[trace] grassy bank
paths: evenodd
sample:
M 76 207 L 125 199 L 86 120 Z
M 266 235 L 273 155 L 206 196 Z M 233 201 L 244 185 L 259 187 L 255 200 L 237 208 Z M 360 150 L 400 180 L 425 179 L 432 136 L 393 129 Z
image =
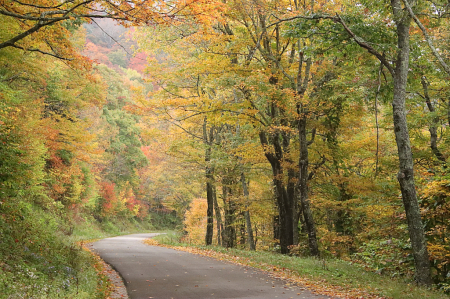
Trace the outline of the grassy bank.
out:
M 437 299 L 450 298 L 441 292 L 416 286 L 412 280 L 407 278 L 395 278 L 370 272 L 358 265 L 336 259 L 320 260 L 322 259 L 292 257 L 270 252 L 259 251 L 255 252 L 235 249 L 227 249 L 220 247 L 201 246 L 193 247 L 191 245 L 179 243 L 176 234 L 159 235 L 154 238 L 158 243 L 194 253 L 208 256 L 242 265 L 258 268 L 268 272 L 274 276 L 287 279 L 323 294 L 333 295 L 343 298 L 376 298 L 415 299 L 422 298 Z
M 102 274 L 102 266 L 97 257 L 82 248 L 82 241 L 97 239 L 123 234 L 146 231 L 151 229 L 150 222 L 142 222 L 134 220 L 128 220 L 112 219 L 100 222 L 89 216 L 70 223 L 65 222 L 59 217 L 30 204 L 20 202 L 14 205 L 2 204 L 0 216 L 0 299 L 33 298 L 74 298 L 78 299 L 106 298 L 110 287 L 107 280 L 106 276 Z

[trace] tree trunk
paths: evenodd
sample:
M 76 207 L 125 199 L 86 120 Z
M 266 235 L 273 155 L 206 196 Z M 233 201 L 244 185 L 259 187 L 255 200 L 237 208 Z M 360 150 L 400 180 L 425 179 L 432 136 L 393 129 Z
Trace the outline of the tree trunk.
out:
M 216 221 L 217 233 L 217 242 L 219 246 L 222 246 L 222 231 L 223 227 L 221 213 L 219 205 L 218 206 L 217 195 L 216 187 L 214 184 L 213 189 L 214 194 L 213 198 L 214 204 L 214 209 Z
M 306 117 L 302 117 L 298 122 L 298 130 L 300 147 L 299 168 L 299 191 L 300 201 L 305 223 L 306 228 L 308 235 L 308 243 L 311 256 L 319 256 L 319 252 L 315 225 L 312 212 L 310 206 L 308 196 L 309 161 L 308 144 L 306 130 L 306 124 L 307 122 Z
M 405 102 L 408 71 L 409 69 L 409 43 L 410 17 L 405 15 L 401 7 L 401 0 L 392 0 L 391 3 L 397 27 L 398 43 L 398 51 L 393 78 L 394 86 L 392 103 L 394 127 L 399 159 L 399 168 L 398 179 L 400 186 L 408 224 L 409 232 L 415 263 L 416 270 L 415 275 L 417 282 L 424 285 L 431 285 L 430 267 L 426 241 L 418 202 L 415 188 L 413 168 L 413 160 L 406 117 Z
M 207 198 L 207 223 L 205 239 L 205 243 L 206 245 L 210 245 L 212 244 L 213 236 L 213 219 L 214 200 L 213 175 L 213 170 L 212 168 L 207 166 L 206 171 L 206 180 L 207 180 L 206 184 Z
M 437 116 L 432 118 L 431 123 L 429 127 L 430 137 L 430 147 L 433 153 L 436 157 L 437 159 L 443 163 L 444 167 L 446 166 L 446 160 L 444 156 L 439 149 L 437 145 L 438 138 L 437 131 L 437 127 L 439 123 L 439 119 Z M 428 89 L 428 83 L 425 78 L 426 77 L 422 76 L 421 81 L 422 87 L 423 85 L 424 97 L 428 108 L 431 113 L 434 113 L 435 111 L 434 107 L 429 96 Z
M 280 240 L 280 224 L 279 215 L 274 215 L 272 221 L 273 219 L 273 238 L 276 240 Z M 278 244 L 279 246 L 279 243 Z
M 233 203 L 231 199 L 231 189 L 228 185 L 232 182 L 227 179 L 223 179 L 223 190 L 224 214 L 225 221 L 224 225 L 223 236 L 222 235 L 223 245 L 227 248 L 232 248 L 235 246 L 236 234 L 236 230 L 234 225 L 235 215 L 235 208 Z
M 450 98 L 447 102 L 447 120 L 449 127 L 450 125 Z
M 340 17 L 339 20 L 346 30 L 360 46 L 366 49 L 372 54 L 376 56 L 386 67 L 393 76 L 393 102 L 392 100 L 394 129 L 398 152 L 399 162 L 399 171 L 397 176 L 400 186 L 403 202 L 405 209 L 409 232 L 415 263 L 415 276 L 418 283 L 424 285 L 431 285 L 431 274 L 426 240 L 422 222 L 420 209 L 416 193 L 414 179 L 413 160 L 407 123 L 405 106 L 406 94 L 407 80 L 409 69 L 410 48 L 409 42 L 410 38 L 409 34 L 411 19 L 410 15 L 402 8 L 402 4 L 403 0 L 391 0 L 391 6 L 393 14 L 393 18 L 396 24 L 397 40 L 397 57 L 395 63 L 391 64 L 383 55 L 379 53 L 367 43 L 357 37 L 350 29 Z M 405 0 L 406 8 L 410 7 L 410 0 Z
M 289 253 L 289 246 L 293 244 L 293 236 L 292 232 L 293 228 L 292 219 L 292 212 L 291 208 L 289 204 L 287 193 L 282 180 L 283 174 L 280 162 L 272 164 L 273 178 L 274 183 L 275 187 L 275 194 L 277 201 L 279 213 L 279 237 L 280 241 L 281 253 L 285 254 Z
M 246 223 L 247 239 L 249 246 L 250 250 L 254 251 L 256 248 L 254 240 L 253 232 L 250 215 L 248 208 L 248 200 L 249 196 L 248 185 L 245 176 L 245 175 L 242 171 L 241 175 L 241 179 L 243 190 L 244 196 L 246 199 L 245 210 L 244 215 Z
M 246 243 L 246 226 L 245 222 L 241 222 L 240 225 L 240 240 L 239 244 L 241 245 L 245 245 Z M 245 218 L 245 212 L 241 213 L 240 212 L 240 216 L 244 216 Z
M 213 226 L 214 217 L 213 213 L 214 209 L 214 198 L 215 194 L 214 189 L 214 168 L 210 165 L 211 155 L 212 148 L 211 150 L 212 143 L 214 139 L 214 127 L 211 127 L 208 135 L 207 126 L 207 122 L 206 117 L 203 124 L 203 139 L 206 144 L 205 157 L 205 172 L 206 182 L 207 204 L 207 224 L 205 238 L 205 245 L 212 245 L 214 227 Z
M 292 206 L 287 193 L 283 180 L 284 175 L 283 168 L 281 164 L 282 158 L 282 148 L 279 142 L 279 135 L 275 133 L 271 143 L 275 150 L 275 154 L 265 151 L 265 155 L 272 167 L 273 181 L 278 210 L 279 214 L 278 231 L 281 249 L 281 253 L 285 254 L 289 253 L 289 246 L 293 244 L 293 221 Z M 268 141 L 265 132 L 260 132 L 260 140 L 263 147 L 267 149 Z

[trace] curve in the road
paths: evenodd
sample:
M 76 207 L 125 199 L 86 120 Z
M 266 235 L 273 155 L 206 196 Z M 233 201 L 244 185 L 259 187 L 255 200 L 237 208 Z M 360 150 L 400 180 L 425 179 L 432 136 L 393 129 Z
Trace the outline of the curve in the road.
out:
M 142 241 L 157 234 L 146 233 L 148 234 L 136 234 L 104 239 L 92 244 L 93 249 L 108 263 L 112 265 L 122 276 L 131 299 L 142 299 L 153 298 L 164 299 L 174 298 L 178 299 L 235 298 L 290 298 L 307 299 L 332 298 L 327 296 L 315 294 L 299 286 L 293 286 L 281 280 L 272 277 L 260 270 L 244 267 L 189 253 L 161 247 L 145 245 Z

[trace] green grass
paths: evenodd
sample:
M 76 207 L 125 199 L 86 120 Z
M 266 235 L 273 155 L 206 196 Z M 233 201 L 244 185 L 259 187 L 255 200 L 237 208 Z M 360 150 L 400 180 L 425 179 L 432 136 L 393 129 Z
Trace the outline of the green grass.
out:
M 229 253 L 248 258 L 253 262 L 252 266 L 258 266 L 264 263 L 281 268 L 285 268 L 290 270 L 302 277 L 305 277 L 312 281 L 321 281 L 326 280 L 330 285 L 348 288 L 354 288 L 367 290 L 371 293 L 384 297 L 404 299 L 409 298 L 428 298 L 432 299 L 445 298 L 450 298 L 442 293 L 415 286 L 411 281 L 396 279 L 366 271 L 359 266 L 340 260 L 335 259 L 331 260 L 320 260 L 312 258 L 303 258 L 286 256 L 267 252 L 252 252 L 240 250 L 232 250 L 227 252 Z M 215 249 L 226 253 L 223 249 L 215 248 Z
M 84 222 L 79 223 L 74 227 L 73 234 L 69 237 L 74 241 L 81 241 L 99 239 L 115 236 L 123 235 L 141 232 L 153 232 L 154 230 L 150 222 L 131 220 L 124 221 L 120 220 L 112 220 L 104 221 L 100 223 L 92 219 L 86 218 Z
M 98 287 L 101 282 L 94 267 L 95 260 L 92 255 L 70 240 L 64 233 L 60 232 L 61 227 L 55 218 L 30 204 L 19 203 L 15 206 L 7 206 L 2 208 L 10 213 L 0 219 L 0 233 L 2 237 L 0 244 L 0 298 L 81 298 L 99 298 Z
M 188 246 L 187 244 L 183 244 L 179 242 L 180 237 L 179 234 L 173 231 L 164 231 L 159 233 L 162 233 L 152 238 L 158 241 L 159 243 L 174 246 Z
M 292 276 L 293 274 L 306 279 L 311 282 L 317 282 L 324 283 L 331 286 L 336 289 L 347 289 L 345 290 L 358 289 L 364 290 L 373 295 L 377 295 L 381 297 L 404 299 L 420 299 L 424 298 L 437 299 L 450 298 L 449 296 L 437 290 L 432 290 L 415 285 L 412 280 L 405 278 L 393 278 L 385 275 L 381 275 L 367 271 L 361 266 L 345 261 L 334 259 L 323 260 L 312 258 L 305 258 L 288 256 L 270 252 L 260 251 L 252 251 L 233 249 L 226 249 L 221 247 L 201 246 L 195 248 L 211 250 L 230 256 L 234 260 L 239 257 L 239 262 L 257 268 L 270 271 L 275 267 L 278 269 L 286 269 L 285 272 Z M 178 243 L 178 235 L 171 233 L 154 237 L 160 243 L 175 246 L 180 246 L 189 247 L 190 245 Z

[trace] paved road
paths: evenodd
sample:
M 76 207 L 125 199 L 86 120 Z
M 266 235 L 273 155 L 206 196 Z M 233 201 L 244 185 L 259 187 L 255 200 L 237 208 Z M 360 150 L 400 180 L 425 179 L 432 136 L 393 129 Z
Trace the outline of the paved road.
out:
M 145 239 L 157 235 L 148 233 L 146 234 L 136 234 L 104 239 L 93 243 L 92 247 L 105 261 L 113 266 L 122 276 L 131 299 L 142 299 L 153 298 L 164 299 L 174 298 L 178 299 L 231 298 L 297 298 L 307 299 L 330 298 L 330 297 L 314 294 L 300 287 L 290 286 L 278 279 L 273 278 L 261 271 L 251 268 L 239 266 L 209 258 L 167 248 L 147 245 L 141 242 Z

